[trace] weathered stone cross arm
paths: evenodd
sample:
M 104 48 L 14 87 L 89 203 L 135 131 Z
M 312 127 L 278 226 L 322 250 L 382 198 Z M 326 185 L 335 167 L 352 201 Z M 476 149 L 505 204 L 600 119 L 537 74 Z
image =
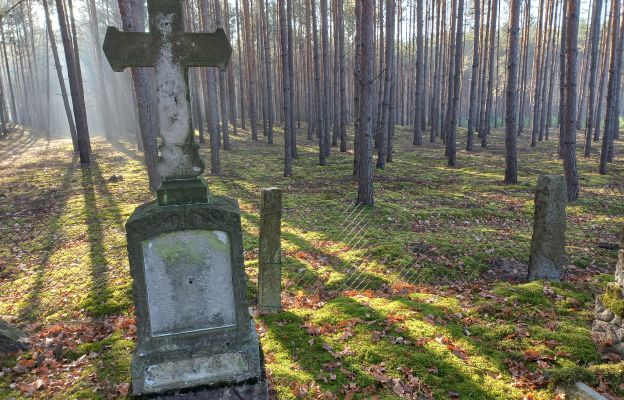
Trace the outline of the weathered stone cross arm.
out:
M 134 67 L 155 67 L 159 61 L 163 36 L 148 32 L 123 32 L 114 27 L 108 27 L 103 47 L 104 52 L 114 72 L 122 72 L 125 68 Z M 173 44 L 173 58 L 177 60 L 182 67 L 217 67 L 221 69 L 225 69 L 232 53 L 232 49 L 224 30 L 220 28 L 212 33 L 180 33 Z
M 200 177 L 204 170 L 204 165 L 198 153 L 198 147 L 194 140 L 191 119 L 190 99 L 188 84 L 188 67 L 216 67 L 225 68 L 233 50 L 223 29 L 210 33 L 196 33 L 184 32 L 184 0 L 148 0 L 149 32 L 120 32 L 117 28 L 109 27 L 103 45 L 104 52 L 113 70 L 120 72 L 129 67 L 155 67 L 157 87 L 156 92 L 160 131 L 162 143 L 159 147 L 159 159 L 157 168 L 163 182 L 157 192 L 159 205 L 167 205 L 208 202 L 207 187 Z

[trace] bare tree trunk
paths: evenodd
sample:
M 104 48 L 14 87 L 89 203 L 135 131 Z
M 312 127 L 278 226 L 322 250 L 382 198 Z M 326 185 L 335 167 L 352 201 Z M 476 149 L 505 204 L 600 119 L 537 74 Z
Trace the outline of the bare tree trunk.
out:
M 531 19 L 530 15 L 531 7 L 531 1 L 527 0 L 525 6 L 525 8 L 523 42 L 523 51 L 522 72 L 520 96 L 520 101 L 518 121 L 518 136 L 521 136 L 523 132 L 526 115 L 525 111 L 526 107 L 528 87 L 528 81 L 527 77 L 529 68 L 528 58 L 529 52 L 529 43 Z
M 278 0 L 281 50 L 282 62 L 283 96 L 284 130 L 285 155 L 284 162 L 284 177 L 292 176 L 292 160 L 291 137 L 290 131 L 292 128 L 292 124 L 290 108 L 292 107 L 290 93 L 291 89 L 290 84 L 290 75 L 288 58 L 288 54 L 290 50 L 288 46 L 288 32 L 284 0 Z
M 567 188 L 568 200 L 573 201 L 577 200 L 579 195 L 579 180 L 576 162 L 576 121 L 577 99 L 577 70 L 578 36 L 580 5 L 580 0 L 567 0 L 566 37 L 566 51 L 567 55 L 566 66 L 566 76 L 564 133 L 563 162 Z
M 68 71 L 69 82 L 76 127 L 78 147 L 81 165 L 86 166 L 90 164 L 91 149 L 86 115 L 86 111 L 83 92 L 81 86 L 81 78 L 79 60 L 76 53 L 77 49 L 77 43 L 72 44 L 70 37 L 70 33 L 66 19 L 65 6 L 62 0 L 56 0 L 59 23 L 64 49 Z
M 537 39 L 535 44 L 534 69 L 534 83 L 533 112 L 532 124 L 531 147 L 535 147 L 536 145 L 539 129 L 540 106 L 541 84 L 542 61 L 544 50 L 543 27 L 544 11 L 545 13 L 549 7 L 541 7 L 539 13 L 537 32 Z
M 239 66 L 239 82 L 240 102 L 241 124 L 241 129 L 246 129 L 245 114 L 245 82 L 246 58 L 244 61 L 242 57 L 241 38 L 243 32 L 240 27 L 240 14 L 238 0 L 235 0 L 236 17 L 237 35 L 237 50 Z
M 219 103 L 221 114 L 221 124 L 223 144 L 223 150 L 230 150 L 229 136 L 228 121 L 229 121 L 228 114 L 228 105 L 226 83 L 226 71 L 220 70 L 218 72 L 219 98 Z M 216 28 L 223 28 L 222 13 L 221 11 L 220 0 L 214 0 L 214 8 Z M 263 0 L 259 0 L 261 4 Z M 229 24 L 228 20 L 225 24 Z M 270 97 L 270 90 L 269 95 Z
M 395 15 L 395 9 L 396 5 L 394 0 L 386 0 L 386 31 L 385 60 L 385 76 L 382 105 L 382 110 L 380 136 L 378 146 L 378 155 L 376 167 L 384 169 L 387 157 L 387 149 L 389 133 L 389 128 L 388 124 L 389 118 L 392 86 L 393 86 L 394 45 Z
M 600 21 L 602 10 L 602 6 L 603 0 L 594 0 L 594 6 L 592 11 L 591 34 L 590 32 L 591 42 L 590 75 L 589 84 L 588 115 L 586 131 L 586 136 L 584 152 L 585 157 L 589 157 L 591 155 L 591 151 L 593 128 L 595 120 L 596 84 L 598 64 L 598 56 L 600 36 Z
M 49 6 L 47 0 L 42 0 L 43 2 L 45 16 L 49 43 L 52 50 L 58 80 L 64 107 L 68 123 L 73 146 L 74 153 L 78 153 L 78 144 L 76 130 L 69 101 L 61 66 L 54 34 L 49 11 Z
M 109 107 L 108 93 L 106 85 L 106 81 L 104 73 L 102 55 L 102 48 L 99 30 L 99 26 L 96 7 L 95 0 L 89 0 L 88 2 L 90 22 L 91 24 L 97 73 L 97 78 L 99 85 L 99 89 L 101 112 L 103 116 L 102 120 L 105 136 L 108 140 L 112 138 L 111 126 L 109 122 L 110 120 L 108 116 L 110 114 Z
M 359 0 L 355 0 L 354 8 L 356 25 L 354 43 L 355 50 L 354 59 L 354 165 L 353 174 L 354 178 L 359 180 L 360 168 L 362 155 L 361 144 L 361 100 L 362 95 L 361 88 L 362 46 L 362 2 Z
M 372 162 L 372 132 L 373 128 L 372 124 L 373 100 L 374 93 L 373 80 L 374 58 L 375 54 L 374 45 L 374 20 L 375 0 L 355 0 L 361 3 L 361 50 L 360 95 L 361 93 L 360 106 L 361 123 L 360 127 L 361 153 L 359 165 L 358 184 L 358 204 L 371 206 L 374 204 L 373 191 Z
M 330 57 L 329 50 L 328 19 L 327 0 L 320 0 L 321 16 L 321 31 L 322 53 L 323 86 L 322 111 L 324 122 L 323 126 L 324 130 L 323 135 L 323 146 L 326 156 L 330 155 L 330 147 L 329 110 L 329 84 L 330 86 L 329 77 L 329 61 Z
M 160 184 L 162 179 L 157 170 L 158 155 L 157 144 L 157 135 L 158 131 L 157 127 L 155 105 L 150 95 L 150 88 L 149 71 L 145 68 L 131 68 L 132 79 L 137 106 L 139 125 L 147 169 L 150 190 L 155 191 Z M 123 30 L 129 32 L 144 32 L 145 9 L 141 0 L 118 0 L 122 23 Z
M 310 0 L 312 16 L 313 38 L 314 68 L 315 91 L 317 116 L 317 135 L 319 142 L 319 165 L 323 166 L 326 165 L 325 136 L 325 120 L 323 110 L 323 93 L 321 87 L 321 70 L 319 52 L 319 44 L 316 5 L 314 0 Z
M 423 92 L 423 70 L 424 66 L 423 51 L 423 4 L 424 0 L 416 0 L 417 25 L 416 44 L 416 66 L 415 99 L 415 106 L 414 113 L 415 117 L 414 124 L 414 130 L 413 145 L 422 145 L 422 112 L 421 108 L 424 103 Z
M 621 42 L 624 38 L 620 36 L 621 27 L 619 1 L 614 0 L 612 13 L 613 19 L 612 26 L 613 24 L 611 44 L 612 44 L 608 86 L 606 108 L 604 133 L 603 135 L 599 171 L 603 175 L 607 173 L 607 164 L 609 161 L 614 132 L 618 128 L 617 113 L 618 112 L 616 99 L 619 89 L 618 84 L 620 71 L 619 68 L 622 50 L 622 44 Z
M 293 17 L 292 0 L 286 0 L 287 25 L 288 27 L 288 43 L 289 51 L 288 55 L 289 73 L 289 78 L 291 90 L 290 93 L 290 104 L 291 102 L 290 114 L 291 126 L 290 124 L 291 149 L 292 157 L 296 159 L 298 155 L 297 148 L 296 128 L 294 123 L 295 119 L 295 101 L 294 60 L 294 53 L 293 55 L 294 48 Z
M 505 139 L 506 149 L 506 160 L 505 183 L 510 184 L 517 184 L 517 150 L 516 146 L 517 128 L 517 114 L 516 110 L 517 104 L 517 95 L 519 48 L 520 14 L 520 0 L 511 0 L 510 7 L 510 22 L 508 52 L 507 80 L 506 97 L 506 135 Z
M 257 141 L 258 140 L 257 127 L 256 92 L 255 61 L 255 50 L 253 37 L 251 29 L 251 13 L 249 4 L 249 0 L 243 0 L 243 7 L 245 39 L 245 50 L 247 63 L 247 74 L 249 101 L 249 110 L 252 138 L 252 140 Z
M 463 53 L 462 48 L 463 26 L 464 0 L 458 0 L 458 3 L 456 13 L 457 17 L 456 28 L 454 70 L 453 75 L 453 93 L 449 123 L 447 146 L 448 152 L 448 165 L 452 167 L 456 166 L 456 131 L 458 122 L 459 102 L 461 78 L 461 72 L 463 67 L 462 62 Z
M 10 72 L 6 47 L 6 43 L 4 31 L 4 24 L 0 23 L 0 34 L 2 41 L 3 53 L 5 62 L 5 66 L 7 75 L 7 80 L 9 85 L 10 95 L 10 102 L 12 118 L 17 120 L 17 110 L 15 100 L 13 85 Z
M 473 149 L 475 123 L 477 103 L 477 89 L 479 66 L 479 40 L 480 34 L 479 30 L 480 26 L 480 0 L 474 0 L 474 27 L 473 54 L 472 71 L 470 89 L 470 102 L 468 116 L 468 123 L 467 136 L 466 151 L 472 151 Z
M 497 18 L 497 9 L 498 1 L 495 0 L 491 2 L 492 9 L 490 23 L 490 35 L 489 62 L 488 83 L 486 107 L 485 118 L 485 127 L 481 139 L 481 143 L 482 147 L 487 147 L 487 141 L 490 130 L 490 122 L 492 114 L 493 100 L 494 95 L 493 91 L 494 75 L 494 66 L 495 62 L 494 58 L 495 52 L 495 37 Z
M 219 123 L 218 101 L 216 77 L 214 69 L 203 68 L 204 98 L 204 103 L 206 114 L 207 126 L 210 140 L 211 174 L 216 176 L 221 175 L 220 153 L 221 141 Z M 212 21 L 210 18 L 210 9 L 208 0 L 200 0 L 200 11 L 201 31 L 208 32 L 212 30 Z
M 559 127 L 559 157 L 563 159 L 564 145 L 564 138 L 566 134 L 564 121 L 566 106 L 565 104 L 567 76 L 566 71 L 566 63 L 567 27 L 568 23 L 563 23 L 561 27 L 560 52 L 560 71 L 559 75 L 560 89 L 560 100 L 558 117 Z M 567 2 L 570 0 L 563 0 L 563 12 L 567 15 Z
M 347 152 L 347 138 L 346 134 L 347 114 L 346 78 L 345 67 L 345 44 L 344 21 L 344 14 L 343 3 L 341 0 L 337 0 L 337 10 L 338 30 L 337 34 L 339 39 L 338 51 L 340 98 L 339 103 L 342 105 L 340 111 L 339 120 L 340 152 Z

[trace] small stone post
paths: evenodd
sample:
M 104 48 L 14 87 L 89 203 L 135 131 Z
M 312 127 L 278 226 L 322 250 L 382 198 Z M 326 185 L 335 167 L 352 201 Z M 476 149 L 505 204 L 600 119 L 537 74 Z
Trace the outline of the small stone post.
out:
M 258 285 L 258 304 L 260 312 L 276 312 L 281 310 L 281 242 L 280 238 L 281 230 L 282 190 L 275 188 L 262 189 L 262 196 L 260 210 L 259 266 Z
M 535 198 L 535 213 L 529 265 L 528 280 L 535 280 L 541 279 L 558 281 L 561 277 L 564 260 L 565 248 L 566 213 L 566 185 L 563 175 L 540 175 L 538 179 Z

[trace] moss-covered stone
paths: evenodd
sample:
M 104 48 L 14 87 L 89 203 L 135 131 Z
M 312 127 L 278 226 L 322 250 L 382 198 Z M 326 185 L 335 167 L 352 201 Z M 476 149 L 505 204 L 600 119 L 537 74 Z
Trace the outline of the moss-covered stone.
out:
M 624 318 L 624 290 L 618 284 L 612 283 L 608 285 L 605 293 L 602 297 L 602 301 L 603 305 L 612 311 L 620 317 Z

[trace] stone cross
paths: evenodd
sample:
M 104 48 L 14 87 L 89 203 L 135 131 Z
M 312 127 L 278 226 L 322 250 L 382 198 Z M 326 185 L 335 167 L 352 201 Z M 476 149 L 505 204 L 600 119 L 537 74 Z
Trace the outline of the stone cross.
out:
M 233 51 L 223 29 L 218 29 L 213 33 L 188 33 L 184 31 L 184 23 L 183 0 L 148 0 L 149 32 L 120 32 L 117 28 L 109 27 L 103 45 L 104 52 L 113 70 L 119 72 L 128 67 L 156 67 L 157 103 L 162 140 L 162 144 L 159 148 L 160 155 L 157 169 L 164 182 L 158 190 L 159 205 L 208 202 L 206 184 L 199 178 L 204 170 L 204 165 L 198 153 L 198 148 L 193 139 L 189 90 L 188 85 L 188 67 L 216 67 L 225 68 Z

